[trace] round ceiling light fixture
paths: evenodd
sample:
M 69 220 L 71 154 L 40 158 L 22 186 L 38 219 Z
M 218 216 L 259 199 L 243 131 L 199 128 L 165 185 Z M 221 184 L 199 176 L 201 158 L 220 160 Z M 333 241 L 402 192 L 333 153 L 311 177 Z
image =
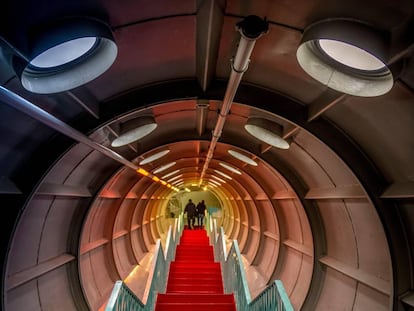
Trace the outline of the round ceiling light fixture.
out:
M 157 124 L 152 116 L 146 116 L 138 118 L 129 120 L 125 122 L 120 125 L 120 135 L 112 141 L 111 146 L 114 147 L 120 147 L 134 142 L 148 135 L 157 128 Z
M 118 50 L 110 27 L 102 21 L 92 18 L 82 18 L 66 18 L 38 28 L 30 39 L 31 50 L 26 49 L 13 56 L 12 64 L 16 73 L 19 77 L 24 88 L 34 93 L 45 94 L 56 93 L 66 91 L 87 83 L 96 78 L 110 68 L 116 58 Z
M 283 138 L 283 127 L 280 125 L 266 119 L 258 118 L 252 117 L 254 118 L 249 118 L 245 126 L 246 131 L 253 136 L 269 145 L 282 149 L 289 149 L 290 146 L 288 141 Z
M 386 64 L 386 60 L 389 59 L 387 44 L 388 39 L 386 34 L 380 32 L 363 23 L 351 20 L 341 19 L 333 19 L 318 22 L 309 26 L 304 32 L 301 43 L 296 54 L 298 62 L 305 72 L 321 83 L 337 91 L 356 96 L 367 97 L 378 96 L 386 93 L 393 87 L 393 74 Z

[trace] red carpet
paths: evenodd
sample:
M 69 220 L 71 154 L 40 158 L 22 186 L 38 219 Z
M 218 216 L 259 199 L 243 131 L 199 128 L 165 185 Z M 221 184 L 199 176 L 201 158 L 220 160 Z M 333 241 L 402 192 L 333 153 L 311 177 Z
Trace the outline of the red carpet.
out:
M 220 263 L 214 261 L 213 247 L 209 245 L 209 241 L 205 230 L 189 230 L 185 229 L 181 238 L 180 243 L 177 247 L 175 261 L 171 262 L 167 286 L 166 294 L 158 294 L 155 311 L 171 311 L 176 310 L 187 311 L 191 310 L 202 311 L 236 311 L 233 294 L 224 294 L 221 272 Z

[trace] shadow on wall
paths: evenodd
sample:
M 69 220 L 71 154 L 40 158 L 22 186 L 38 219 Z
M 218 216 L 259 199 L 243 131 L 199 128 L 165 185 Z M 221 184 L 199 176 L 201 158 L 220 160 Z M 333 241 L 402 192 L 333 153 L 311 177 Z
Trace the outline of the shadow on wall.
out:
M 165 216 L 166 214 L 166 218 L 177 218 L 179 215 L 182 209 L 181 202 L 175 196 L 171 198 L 170 199 L 167 206 Z

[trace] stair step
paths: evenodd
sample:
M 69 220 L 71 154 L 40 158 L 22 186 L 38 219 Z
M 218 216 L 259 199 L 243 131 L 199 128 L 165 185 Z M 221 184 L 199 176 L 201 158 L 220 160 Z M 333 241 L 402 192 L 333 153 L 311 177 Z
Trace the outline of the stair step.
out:
M 214 254 L 210 253 L 206 253 L 200 252 L 193 254 L 185 252 L 177 252 L 175 257 L 175 261 L 181 261 L 183 257 L 185 261 L 186 260 L 188 260 L 195 261 L 202 260 L 204 259 L 206 261 L 214 262 Z
M 198 268 L 190 267 L 188 268 L 176 268 L 170 269 L 170 274 L 177 275 L 181 274 L 186 275 L 192 275 L 193 277 L 198 276 L 207 275 L 205 274 L 212 275 L 220 275 L 221 277 L 221 270 L 215 269 L 205 268 Z
M 169 274 L 173 276 L 182 277 L 196 278 L 197 277 L 217 277 L 221 279 L 221 275 L 222 275 L 221 271 L 216 269 L 204 269 L 200 268 L 196 269 L 189 269 L 180 268 L 176 269 L 170 269 L 170 270 Z
M 207 265 L 195 265 L 190 262 L 185 265 L 171 265 L 170 267 L 170 271 L 178 271 L 183 272 L 190 271 L 193 273 L 197 273 L 198 270 L 200 273 L 205 272 L 211 273 L 216 272 L 221 274 L 221 270 L 220 267 L 213 266 Z
M 186 269 L 193 269 L 208 270 L 213 271 L 213 270 L 221 272 L 221 269 L 220 265 L 213 265 L 211 261 L 205 260 L 191 261 L 185 260 L 187 261 L 182 260 L 184 261 L 176 262 L 171 262 L 170 267 L 170 268 L 177 269 L 181 269 L 185 270 Z
M 191 264 L 193 266 L 204 266 L 208 267 L 208 266 L 212 267 L 215 266 L 219 268 L 220 268 L 220 264 L 213 261 L 213 258 L 208 259 L 208 258 L 204 260 L 204 259 L 200 257 L 198 260 L 194 260 L 190 259 L 175 261 L 171 262 L 171 265 L 176 266 L 186 266 L 189 264 Z
M 196 252 L 200 252 L 209 253 L 213 251 L 212 247 L 208 247 L 201 245 L 183 245 L 177 247 L 177 252 L 183 252 L 188 251 L 186 252 L 191 252 L 194 254 L 196 254 Z
M 183 236 L 180 240 L 180 244 L 178 245 L 189 244 L 193 243 L 196 244 L 201 243 L 207 246 L 208 244 L 209 246 L 209 240 L 207 236 L 201 237 L 197 237 Z
M 221 273 L 200 273 L 180 272 L 170 272 L 169 278 L 167 279 L 171 280 L 175 278 L 190 279 L 204 279 L 202 280 L 209 279 L 222 280 L 222 278 Z
M 195 287 L 199 287 L 200 284 L 203 284 L 203 286 L 216 286 L 219 284 L 221 284 L 221 280 L 215 278 L 213 279 L 209 279 L 205 278 L 201 279 L 197 278 L 189 279 L 191 278 L 175 278 L 169 281 L 169 285 L 187 285 Z
M 174 271 L 170 271 L 169 275 L 172 276 L 168 279 L 171 279 L 175 277 L 184 278 L 204 278 L 202 279 L 209 278 L 222 279 L 222 275 L 220 271 L 210 270 L 212 271 L 186 270 L 172 270 Z
M 157 302 L 179 303 L 183 302 L 184 303 L 194 303 L 192 302 L 201 303 L 219 302 L 226 303 L 230 303 L 234 302 L 233 294 L 179 294 L 172 293 L 168 294 L 158 294 Z
M 181 249 L 198 249 L 196 248 L 210 249 L 211 246 L 209 245 L 207 241 L 188 241 L 184 243 L 186 244 L 181 244 L 177 246 L 177 250 Z
M 214 265 L 209 261 L 202 261 L 200 260 L 196 262 L 187 261 L 177 262 L 172 262 L 170 265 L 170 270 L 173 269 L 183 270 L 190 269 L 197 269 L 205 271 L 206 270 L 213 271 L 217 271 L 221 273 L 221 269 L 220 265 Z
M 198 291 L 203 292 L 209 289 L 217 290 L 221 290 L 221 293 L 223 293 L 223 287 L 222 283 L 218 282 L 207 282 L 200 284 L 201 283 L 191 282 L 183 282 L 177 281 L 179 282 L 169 282 L 167 286 L 167 292 L 171 289 L 176 288 L 176 289 L 180 288 L 180 290 L 186 288 L 190 291 L 192 292 L 196 292 Z
M 202 311 L 236 311 L 234 303 L 161 303 L 157 303 L 155 311 L 195 311 L 193 310 Z
M 202 260 L 207 261 L 214 262 L 214 254 L 210 253 L 208 253 L 198 252 L 194 254 L 187 252 L 177 252 L 175 257 L 175 261 L 188 260 L 195 261 Z
M 208 293 L 219 294 L 223 294 L 223 287 L 221 286 L 214 286 L 216 287 L 210 286 L 201 286 L 193 287 L 195 286 L 191 284 L 189 285 L 173 285 L 173 284 L 167 286 L 167 293 Z
M 198 256 L 188 255 L 177 255 L 175 258 L 176 261 L 185 261 L 191 263 L 197 262 L 200 261 L 214 261 L 214 257 L 213 255 L 209 255 L 203 254 Z
M 182 245 L 184 246 L 178 246 L 177 248 L 177 252 L 184 251 L 192 252 L 195 254 L 196 251 L 208 252 L 212 252 L 213 250 L 212 248 L 201 245 L 192 245 L 186 246 Z
M 214 259 L 214 254 L 205 250 L 177 250 L 176 255 L 177 256 L 182 255 L 191 256 L 195 258 L 205 256 L 212 256 Z
M 168 282 L 173 282 L 174 280 L 187 281 L 189 282 L 187 283 L 194 283 L 193 279 L 194 280 L 198 280 L 200 282 L 209 282 L 214 281 L 218 283 L 222 283 L 222 279 L 221 275 L 217 274 L 218 275 L 208 275 L 206 274 L 201 276 L 197 276 L 188 274 L 175 274 L 168 276 Z
M 175 273 L 189 273 L 194 274 L 201 273 L 199 274 L 206 273 L 214 273 L 221 274 L 221 269 L 213 267 L 193 266 L 189 266 L 185 267 L 170 267 L 170 272 Z
M 214 262 L 214 252 L 213 248 L 210 244 L 205 230 L 184 230 L 178 246 L 176 252 L 175 260 L 171 262 L 168 278 L 167 286 L 165 294 L 158 294 L 155 311 L 236 311 L 233 294 L 224 294 L 220 262 Z

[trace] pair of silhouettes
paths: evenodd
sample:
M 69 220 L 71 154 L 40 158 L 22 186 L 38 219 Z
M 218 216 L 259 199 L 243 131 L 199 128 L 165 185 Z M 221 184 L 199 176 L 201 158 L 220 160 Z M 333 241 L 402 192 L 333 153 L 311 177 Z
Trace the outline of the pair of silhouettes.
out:
M 193 229 L 195 225 L 195 221 L 197 218 L 198 225 L 201 229 L 203 226 L 203 221 L 204 219 L 206 206 L 204 200 L 200 201 L 197 205 L 197 206 L 193 203 L 191 199 L 189 199 L 189 200 L 185 207 L 184 212 L 185 213 L 187 213 L 188 229 Z

